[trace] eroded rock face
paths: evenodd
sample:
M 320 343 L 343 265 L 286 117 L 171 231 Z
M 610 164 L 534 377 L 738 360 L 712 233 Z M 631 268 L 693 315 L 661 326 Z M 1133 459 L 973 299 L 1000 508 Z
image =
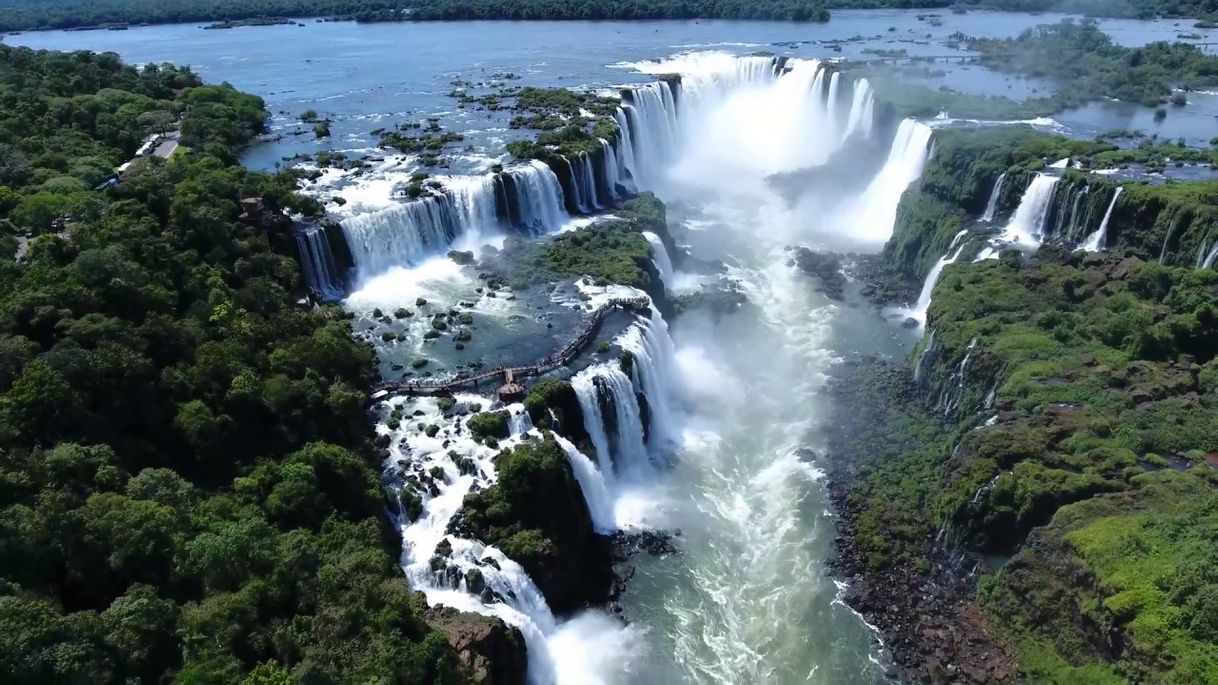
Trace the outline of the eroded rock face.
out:
M 481 685 L 523 685 L 526 677 L 527 659 L 524 638 L 517 628 L 509 626 L 497 618 L 462 612 L 446 607 L 437 607 L 427 611 L 426 621 L 446 636 L 457 657 L 458 664 L 469 682 Z

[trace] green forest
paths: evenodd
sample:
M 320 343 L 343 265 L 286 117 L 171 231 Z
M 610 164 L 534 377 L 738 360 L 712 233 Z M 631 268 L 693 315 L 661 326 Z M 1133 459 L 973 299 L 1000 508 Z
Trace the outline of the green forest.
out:
M 205 86 L 191 71 L 166 65 L 125 66 L 112 54 L 38 52 L 0 46 L 0 327 L 0 671 L 9 683 L 80 682 L 447 682 L 457 677 L 447 638 L 423 622 L 424 603 L 402 580 L 366 419 L 372 351 L 354 342 L 344 319 L 294 304 L 300 278 L 294 260 L 277 250 L 277 223 L 241 222 L 239 198 L 260 195 L 271 213 L 281 206 L 310 207 L 290 193 L 293 179 L 249 172 L 235 163 L 239 148 L 263 130 L 267 116 L 260 99 L 224 86 Z M 178 117 L 187 153 L 136 161 L 112 190 L 92 190 L 146 135 Z

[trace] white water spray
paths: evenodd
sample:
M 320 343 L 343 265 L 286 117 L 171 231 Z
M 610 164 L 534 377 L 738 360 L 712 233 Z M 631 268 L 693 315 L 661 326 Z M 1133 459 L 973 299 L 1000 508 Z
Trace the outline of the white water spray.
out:
M 948 265 L 957 261 L 965 246 L 965 239 L 968 234 L 968 229 L 963 229 L 955 235 L 946 253 L 932 267 L 925 280 L 916 305 L 910 316 L 920 323 L 925 324 L 927 312 L 931 303 L 934 288 L 941 275 L 943 269 Z
M 666 290 L 671 291 L 675 284 L 675 271 L 666 247 L 658 235 L 652 232 L 642 232 L 651 247 L 653 261 L 660 276 L 663 285 Z
M 1125 188 L 1118 186 L 1115 190 L 1114 194 L 1098 229 L 1086 239 L 1079 249 L 1090 252 L 1100 251 L 1106 249 L 1107 233 L 1108 225 L 1118 200 Z
M 986 209 L 980 220 L 985 223 L 990 223 L 994 221 L 997 210 L 999 200 L 1007 177 L 1007 173 L 1003 171 L 999 176 L 995 183 L 994 187 L 988 200 Z

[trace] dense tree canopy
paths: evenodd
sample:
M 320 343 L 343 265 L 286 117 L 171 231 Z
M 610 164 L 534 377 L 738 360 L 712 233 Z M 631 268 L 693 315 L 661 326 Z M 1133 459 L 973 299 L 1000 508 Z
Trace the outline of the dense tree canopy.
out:
M 224 86 L 204 86 L 188 71 L 167 66 L 127 67 L 109 54 L 37 52 L 0 46 L 0 223 L 7 238 L 0 262 L 0 670 L 6 682 L 238 682 L 252 672 L 251 682 L 444 682 L 454 675 L 447 640 L 422 622 L 423 600 L 410 593 L 387 546 L 383 499 L 365 416 L 372 351 L 353 342 L 345 323 L 295 306 L 300 274 L 293 260 L 272 250 L 276 231 L 239 222 L 241 196 L 262 195 L 270 207 L 292 203 L 290 180 L 255 174 L 232 164 L 241 145 L 263 129 L 262 101 Z M 152 130 L 180 116 L 185 155 L 137 160 L 110 191 L 91 189 Z M 31 235 L 20 260 L 14 260 L 16 233 Z

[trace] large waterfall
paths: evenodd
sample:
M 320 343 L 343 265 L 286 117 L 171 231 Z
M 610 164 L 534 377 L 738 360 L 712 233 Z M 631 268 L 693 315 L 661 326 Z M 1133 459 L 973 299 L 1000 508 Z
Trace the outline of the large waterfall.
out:
M 494 175 L 444 176 L 442 188 L 425 197 L 350 217 L 341 223 L 359 278 L 366 279 L 398 266 L 414 265 L 426 258 L 442 253 L 459 240 L 466 248 L 476 248 L 487 238 L 508 230 L 536 234 L 557 230 L 569 219 L 562 189 L 554 172 L 542 162 L 535 160 Z M 598 207 L 594 181 L 586 181 L 591 202 Z M 586 165 L 589 178 L 592 172 L 590 165 Z
M 884 166 L 859 198 L 857 204 L 861 206 L 851 212 L 851 222 L 856 236 L 863 241 L 876 244 L 882 243 L 891 237 L 901 196 L 912 182 L 920 177 L 929 155 L 933 131 L 929 126 L 912 119 L 906 119 L 901 122 Z
M 374 212 L 360 214 L 343 220 L 342 225 L 353 260 L 361 278 L 367 278 L 386 271 L 392 267 L 417 263 L 424 258 L 441 252 L 466 229 L 451 197 L 445 193 L 393 206 Z
M 628 132 L 621 140 L 631 148 L 625 158 L 632 176 L 640 188 L 655 189 L 665 182 L 666 167 L 680 155 L 692 167 L 712 167 L 724 162 L 747 165 L 764 174 L 794 170 L 824 163 L 850 136 L 871 136 L 874 123 L 874 95 L 867 79 L 847 79 L 821 61 L 758 56 L 736 57 L 720 53 L 696 53 L 658 62 L 645 62 L 631 65 L 645 73 L 662 74 L 680 73 L 680 80 L 664 80 L 625 90 L 617 121 Z M 782 140 L 770 134 L 775 127 L 791 134 Z M 757 125 L 758 113 L 771 122 L 768 129 Z M 734 140 L 719 140 L 711 134 L 720 131 Z M 848 101 L 843 94 L 848 87 L 851 92 Z
M 466 494 L 495 483 L 494 450 L 472 440 L 460 421 L 427 400 L 413 401 L 411 422 L 440 426 L 431 437 L 411 429 L 392 432 L 392 466 L 426 481 L 416 492 L 423 511 L 410 522 L 403 516 L 404 563 L 412 585 L 426 592 L 429 602 L 497 616 L 522 630 L 528 645 L 531 683 L 665 682 L 803 682 L 813 673 L 844 682 L 880 682 L 883 677 L 867 626 L 845 606 L 823 570 L 833 532 L 820 470 L 807 450 L 819 450 L 824 412 L 820 391 L 835 354 L 832 335 L 838 312 L 787 266 L 787 246 L 826 231 L 876 244 L 890 235 L 899 197 L 920 175 L 931 149 L 931 129 L 911 118 L 894 127 L 877 125 L 871 85 L 819 61 L 701 53 L 638 66 L 661 80 L 623 90 L 616 138 L 600 141 L 600 152 L 572 156 L 553 169 L 536 161 L 490 177 L 483 196 L 472 178 L 460 190 L 446 182 L 436 196 L 412 204 L 444 206 L 442 237 L 380 262 L 364 252 L 354 257 L 362 274 L 440 251 L 444 245 L 506 230 L 540 234 L 568 221 L 570 214 L 609 208 L 625 193 L 655 189 L 664 200 L 694 197 L 688 250 L 719 261 L 751 305 L 724 316 L 683 315 L 675 344 L 666 322 L 654 307 L 612 340 L 621 358 L 597 361 L 569 378 L 582 414 L 586 445 L 558 437 L 598 533 L 641 528 L 681 529 L 673 562 L 640 563 L 623 605 L 630 627 L 597 610 L 558 620 L 531 579 L 501 551 L 447 531 Z M 770 174 L 815 168 L 852 153 L 857 144 L 868 168 L 831 211 L 783 203 L 766 181 Z M 657 234 L 647 234 L 657 275 L 673 289 L 673 259 Z M 541 433 L 520 416 L 500 448 Z M 509 317 L 526 312 L 525 296 L 491 300 Z M 957 236 L 939 267 L 959 256 L 964 236 Z M 823 666 L 845 649 L 851 655 L 838 666 Z M 717 234 L 692 228 L 695 219 L 717 227 Z M 477 198 L 490 196 L 490 218 Z
M 533 160 L 526 164 L 509 170 L 497 176 L 500 215 L 509 226 L 534 234 L 538 234 L 555 230 L 563 225 L 569 218 L 564 205 L 564 196 L 556 174 L 543 162 Z

